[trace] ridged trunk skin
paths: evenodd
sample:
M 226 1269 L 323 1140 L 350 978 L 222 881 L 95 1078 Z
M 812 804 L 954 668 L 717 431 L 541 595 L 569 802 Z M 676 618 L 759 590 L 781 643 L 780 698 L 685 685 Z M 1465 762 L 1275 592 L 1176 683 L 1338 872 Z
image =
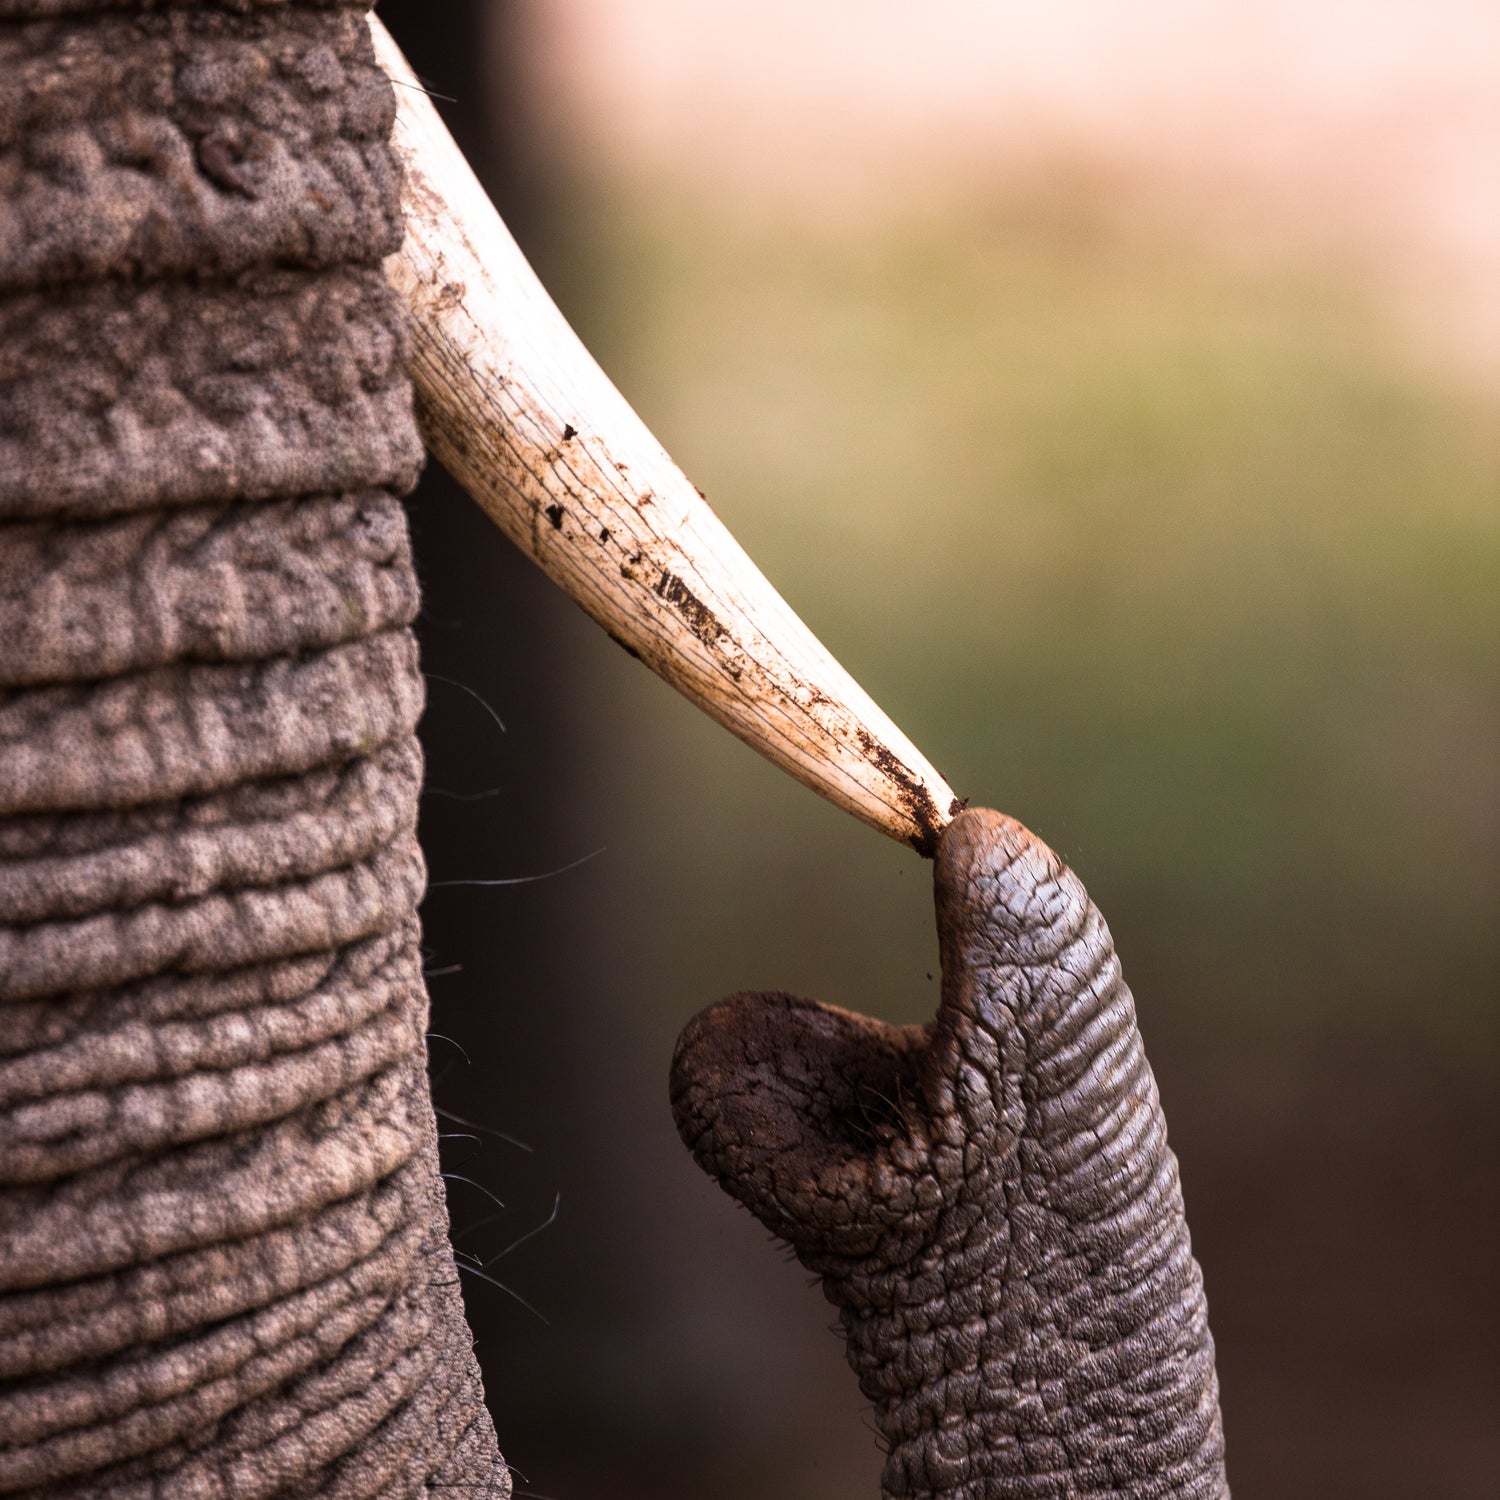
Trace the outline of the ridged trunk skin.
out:
M 401 239 L 389 84 L 374 67 L 363 6 L 342 4 L 94 5 L 85 0 L 0 0 L 0 1491 L 58 1495 L 254 1497 L 509 1493 L 461 1310 L 429 1102 L 417 902 L 425 876 L 414 835 L 421 757 L 413 732 L 423 699 L 410 623 L 418 602 L 401 499 L 423 462 L 403 366 L 403 318 L 378 266 Z
M 942 836 L 936 859 L 936 898 L 943 973 L 940 1011 L 930 1026 L 899 1028 L 785 995 L 738 995 L 704 1012 L 684 1030 L 673 1066 L 673 1107 L 681 1133 L 700 1163 L 820 1275 L 845 1331 L 848 1354 L 888 1447 L 884 1495 L 969 1500 L 1227 1498 L 1217 1385 L 1200 1272 L 1191 1254 L 1175 1160 L 1108 930 L 1074 874 L 1019 824 L 985 809 L 963 812 Z

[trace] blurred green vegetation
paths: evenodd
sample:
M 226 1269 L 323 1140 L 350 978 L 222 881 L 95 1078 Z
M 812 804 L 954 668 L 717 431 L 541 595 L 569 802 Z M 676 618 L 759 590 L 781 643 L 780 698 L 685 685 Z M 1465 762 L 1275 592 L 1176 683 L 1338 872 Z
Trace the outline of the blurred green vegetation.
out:
M 1458 1041 L 1492 1035 L 1500 882 L 1500 632 L 1500 400 L 1442 375 L 1395 333 L 1373 292 L 1348 266 L 1246 256 L 1236 262 L 1106 212 L 1039 202 L 936 210 L 886 225 L 736 214 L 719 199 L 658 187 L 597 200 L 560 298 L 590 347 L 792 604 L 961 792 L 1021 817 L 1075 865 L 1110 918 L 1141 1000 L 1274 1028 L 1354 1014 Z M 611 783 L 643 904 L 675 891 L 686 985 L 781 985 L 905 1018 L 930 1014 L 932 951 L 923 872 L 914 861 L 751 764 L 749 754 L 611 665 L 596 689 L 632 727 L 611 737 Z M 676 884 L 671 828 L 685 829 L 710 860 Z

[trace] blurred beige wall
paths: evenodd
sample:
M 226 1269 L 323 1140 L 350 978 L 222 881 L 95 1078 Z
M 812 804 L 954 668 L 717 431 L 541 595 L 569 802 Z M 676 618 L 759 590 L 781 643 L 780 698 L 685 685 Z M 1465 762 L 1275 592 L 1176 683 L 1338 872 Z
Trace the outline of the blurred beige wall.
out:
M 553 151 L 602 160 L 609 172 L 679 173 L 750 193 L 795 195 L 805 210 L 844 215 L 887 200 L 1034 183 L 1037 174 L 1096 175 L 1120 197 L 1122 212 L 1171 217 L 1242 256 L 1307 251 L 1359 254 L 1421 336 L 1489 380 L 1500 378 L 1500 12 L 1492 0 L 1145 0 L 1126 6 L 1115 0 L 929 0 L 928 4 L 835 0 L 560 0 L 532 6 L 529 21 Z

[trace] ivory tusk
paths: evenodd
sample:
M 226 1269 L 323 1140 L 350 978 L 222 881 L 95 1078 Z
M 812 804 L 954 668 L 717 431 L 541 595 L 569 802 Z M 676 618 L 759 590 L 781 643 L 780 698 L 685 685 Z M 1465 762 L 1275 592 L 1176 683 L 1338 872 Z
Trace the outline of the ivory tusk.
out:
M 419 422 L 428 447 L 515 543 L 622 645 L 734 734 L 822 796 L 888 835 L 930 855 L 938 835 L 962 805 L 940 775 L 786 605 L 601 370 L 538 281 L 386 28 L 371 18 L 377 60 L 396 85 L 395 148 L 404 168 L 405 244 L 385 263 L 387 277 L 411 307 L 413 322 L 411 362 Z

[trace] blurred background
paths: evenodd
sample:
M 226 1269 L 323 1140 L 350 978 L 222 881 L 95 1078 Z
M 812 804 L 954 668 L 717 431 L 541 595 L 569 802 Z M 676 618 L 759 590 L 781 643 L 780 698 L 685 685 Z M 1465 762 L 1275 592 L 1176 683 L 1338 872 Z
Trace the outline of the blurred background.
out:
M 1140 0 L 715 3 L 672 0 L 385 1 L 380 8 L 547 284 L 592 351 L 791 603 L 960 791 L 1023 819 L 1077 868 L 1111 922 L 1164 1099 L 1218 1344 L 1230 1474 L 1237 1498 L 1493 1495 L 1500 1464 L 1495 1225 L 1500 924 L 1500 12 L 1487 0 Z M 739 988 L 784 988 L 900 1021 L 926 1019 L 937 997 L 928 868 L 775 773 L 630 660 L 526 563 L 434 466 L 411 505 L 426 604 L 428 925 L 437 1102 L 463 1120 L 444 1144 L 458 1243 L 489 1268 L 465 1287 L 501 1441 L 522 1495 L 872 1500 L 882 1460 L 819 1291 L 687 1158 L 668 1116 L 666 1074 L 676 1031 L 697 1008 Z

